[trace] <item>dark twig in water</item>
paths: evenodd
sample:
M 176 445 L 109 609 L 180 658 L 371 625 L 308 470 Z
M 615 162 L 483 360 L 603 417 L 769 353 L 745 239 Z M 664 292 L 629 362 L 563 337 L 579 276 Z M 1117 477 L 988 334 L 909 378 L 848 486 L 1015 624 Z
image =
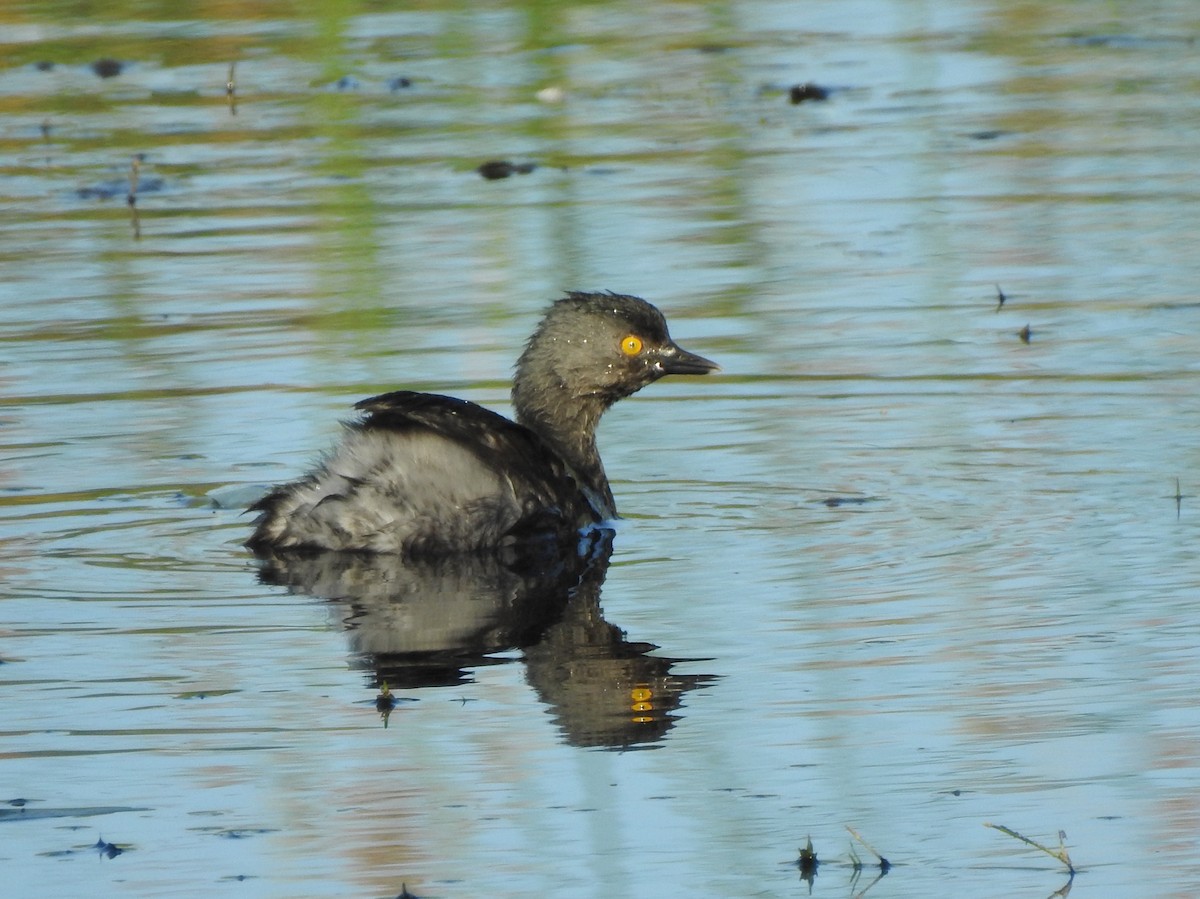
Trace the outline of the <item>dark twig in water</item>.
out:
M 1072 877 L 1076 872 L 1064 843 L 1066 835 L 1064 831 L 1059 830 L 1059 846 L 1057 850 L 1052 849 L 1005 826 L 985 822 L 984 826 L 998 830 L 1035 848 L 1047 854 L 1063 863 Z
M 999 284 L 996 284 L 997 296 L 998 303 L 995 310 L 998 313 L 1004 305 L 1008 298 L 1001 288 Z
M 1177 509 L 1177 519 L 1181 518 L 1181 511 L 1182 499 L 1186 497 L 1181 493 L 1180 480 L 1177 476 L 1176 479 L 1176 488 L 1175 495 L 1172 497 L 1175 501 Z
M 141 158 L 141 154 L 135 154 L 131 159 L 130 186 L 127 198 L 127 204 L 131 211 L 132 225 L 135 239 L 140 240 L 140 221 L 138 211 L 136 206 Z
M 232 61 L 229 65 L 226 86 L 226 91 L 229 109 L 231 115 L 237 115 L 236 88 L 236 81 L 235 77 L 236 61 Z
M 1060 888 L 1050 895 L 1049 899 L 1054 899 L 1054 897 L 1060 897 L 1060 899 L 1065 899 L 1068 897 L 1072 887 L 1074 874 L 1070 874 L 1066 883 Z
M 856 830 L 848 825 L 844 825 L 849 833 L 873 855 L 876 857 L 881 872 L 885 874 L 891 869 L 891 863 L 869 844 L 863 838 Z M 857 856 L 853 855 L 853 847 L 851 847 L 852 855 L 857 867 L 861 867 L 861 862 L 857 861 Z
M 45 163 L 48 167 L 51 163 L 50 151 L 51 143 L 51 133 L 53 128 L 50 118 L 45 118 L 40 125 L 40 130 L 43 141 L 46 146 L 46 152 Z
M 860 890 L 854 893 L 853 899 L 862 899 L 867 893 L 871 889 L 881 880 L 886 876 L 886 871 L 880 870 L 873 880 Z M 854 869 L 851 881 L 850 888 L 855 889 L 860 878 L 862 869 L 860 867 Z

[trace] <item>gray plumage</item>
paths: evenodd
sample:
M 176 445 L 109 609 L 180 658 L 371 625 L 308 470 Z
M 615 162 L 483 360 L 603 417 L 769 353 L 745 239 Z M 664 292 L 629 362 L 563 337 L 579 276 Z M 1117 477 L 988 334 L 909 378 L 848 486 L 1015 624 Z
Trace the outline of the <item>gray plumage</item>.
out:
M 257 551 L 344 550 L 435 556 L 497 548 L 540 539 L 569 540 L 584 527 L 616 517 L 615 503 L 595 444 L 595 429 L 603 412 L 618 400 L 670 373 L 703 374 L 718 366 L 677 346 L 671 339 L 661 312 L 637 297 L 605 293 L 571 293 L 550 307 L 518 360 L 512 396 L 516 423 L 466 400 L 401 390 L 358 402 L 361 418 L 346 425 L 345 437 L 316 470 L 300 480 L 277 488 L 251 508 L 261 513 L 248 545 Z

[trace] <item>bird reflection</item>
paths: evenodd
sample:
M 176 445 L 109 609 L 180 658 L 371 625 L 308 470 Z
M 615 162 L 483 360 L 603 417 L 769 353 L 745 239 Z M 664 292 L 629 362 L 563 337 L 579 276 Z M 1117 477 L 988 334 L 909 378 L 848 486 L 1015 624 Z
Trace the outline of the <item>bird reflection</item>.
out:
M 430 560 L 413 560 L 394 555 L 333 552 L 294 554 L 261 553 L 260 579 L 336 603 L 357 663 L 372 673 L 373 685 L 390 697 L 390 690 L 459 685 L 470 682 L 473 668 L 509 661 L 495 655 L 511 649 L 523 649 L 527 680 L 547 707 L 569 744 L 588 747 L 627 748 L 652 745 L 672 728 L 686 692 L 715 682 L 715 675 L 672 674 L 672 668 L 682 660 L 649 655 L 656 645 L 626 641 L 624 632 L 604 619 L 599 599 L 612 551 L 612 531 L 599 528 L 586 537 L 576 551 L 545 547 L 526 548 L 522 554 L 469 554 Z

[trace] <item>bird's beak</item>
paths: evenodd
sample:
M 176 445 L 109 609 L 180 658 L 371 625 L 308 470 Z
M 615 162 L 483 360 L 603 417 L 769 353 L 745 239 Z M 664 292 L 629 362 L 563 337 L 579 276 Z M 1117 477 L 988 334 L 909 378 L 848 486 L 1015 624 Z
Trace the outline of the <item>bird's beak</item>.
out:
M 660 364 L 663 374 L 681 374 L 700 375 L 719 370 L 719 365 L 705 358 L 690 352 L 672 342 L 660 354 Z

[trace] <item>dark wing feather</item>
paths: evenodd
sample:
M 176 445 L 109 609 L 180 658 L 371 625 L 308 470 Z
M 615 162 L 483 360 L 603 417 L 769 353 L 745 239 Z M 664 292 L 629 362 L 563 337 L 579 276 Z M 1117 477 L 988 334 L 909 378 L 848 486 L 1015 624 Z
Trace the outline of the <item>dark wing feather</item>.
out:
M 542 517 L 538 509 L 573 519 L 582 514 L 576 505 L 589 508 L 573 473 L 558 455 L 531 430 L 497 413 L 470 401 L 442 395 L 409 391 L 395 391 L 359 401 L 354 407 L 366 415 L 350 427 L 362 430 L 377 429 L 403 431 L 413 428 L 426 428 L 474 452 L 480 460 L 513 478 L 536 506 L 530 513 Z M 570 508 L 561 508 L 564 498 L 571 501 Z
M 431 435 L 476 458 L 479 465 L 493 472 L 511 499 L 486 500 L 449 512 L 443 526 L 438 526 L 437 481 L 428 485 L 428 527 L 421 524 L 426 518 L 410 519 L 412 536 L 404 538 L 404 551 L 416 555 L 436 555 L 553 536 L 566 540 L 582 525 L 599 520 L 565 462 L 532 431 L 472 402 L 433 394 L 399 391 L 365 399 L 355 405 L 364 416 L 346 427 L 362 436 L 395 434 L 396 460 L 405 465 L 406 434 L 422 440 Z M 344 549 L 370 549 L 377 544 L 373 536 L 352 537 L 347 530 L 357 518 L 354 512 L 359 491 L 372 495 L 377 509 L 379 493 L 370 476 L 355 478 L 336 463 L 336 452 L 321 468 L 297 482 L 280 487 L 251 508 L 263 512 L 250 545 L 258 547 L 307 546 Z M 328 496 L 315 502 L 312 497 L 331 487 Z

